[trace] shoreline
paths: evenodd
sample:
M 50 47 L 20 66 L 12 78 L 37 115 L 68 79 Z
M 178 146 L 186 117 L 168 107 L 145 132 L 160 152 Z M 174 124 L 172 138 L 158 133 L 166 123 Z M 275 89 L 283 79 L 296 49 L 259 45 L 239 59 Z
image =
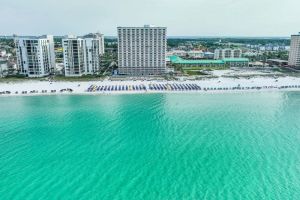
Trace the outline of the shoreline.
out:
M 0 97 L 14 96 L 12 97 L 21 96 L 38 96 L 61 95 L 109 95 L 132 94 L 161 94 L 159 93 L 190 94 L 239 93 L 262 92 L 300 91 L 300 78 L 292 77 L 264 78 L 239 78 L 241 79 L 220 77 L 218 78 L 204 80 L 182 81 L 150 80 L 152 81 L 137 81 L 133 80 L 127 81 L 113 81 L 109 80 L 77 82 L 60 82 L 38 81 L 0 83 Z M 154 85 L 161 87 L 153 88 Z M 175 86 L 180 86 L 180 89 Z M 106 88 L 112 88 L 107 90 Z
M 134 92 L 127 92 L 119 93 L 115 92 L 113 93 L 87 93 L 89 92 L 83 93 L 58 93 L 50 94 L 52 93 L 45 94 L 41 93 L 35 94 L 25 94 L 17 95 L 13 94 L 9 95 L 3 94 L 5 95 L 0 95 L 0 100 L 2 96 L 3 98 L 12 97 L 36 97 L 57 96 L 104 96 L 125 95 L 143 95 L 164 94 L 183 94 L 181 95 L 190 94 L 199 94 L 203 95 L 208 94 L 212 95 L 215 94 L 236 94 L 257 93 L 263 93 L 284 92 L 299 92 L 300 94 L 300 89 L 283 89 L 279 90 L 272 89 L 274 90 L 268 89 L 263 89 L 261 90 L 238 90 L 232 91 L 234 90 L 222 91 L 210 91 L 192 92 L 194 91 L 188 92 L 166 92 L 168 91 L 160 92 L 144 92 L 140 93 Z

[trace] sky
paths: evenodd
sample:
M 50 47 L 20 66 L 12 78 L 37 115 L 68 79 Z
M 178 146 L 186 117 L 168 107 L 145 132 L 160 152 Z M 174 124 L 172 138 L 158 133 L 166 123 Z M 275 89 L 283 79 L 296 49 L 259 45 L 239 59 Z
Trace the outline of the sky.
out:
M 154 24 L 158 26 L 166 26 L 167 30 L 168 36 L 242 36 L 246 37 L 267 36 L 281 36 L 285 37 L 300 32 L 300 0 L 79 0 L 0 0 L 0 10 L 1 16 L 0 35 L 41 35 L 45 34 L 60 35 L 82 35 L 92 32 L 100 32 L 107 36 L 116 36 L 117 31 L 116 26 L 142 26 L 145 24 Z

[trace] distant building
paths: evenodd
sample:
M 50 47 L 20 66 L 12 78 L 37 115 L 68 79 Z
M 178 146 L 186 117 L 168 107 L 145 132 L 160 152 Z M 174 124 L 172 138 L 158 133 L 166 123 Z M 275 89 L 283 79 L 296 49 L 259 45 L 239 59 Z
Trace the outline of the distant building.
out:
M 300 68 L 300 31 L 299 34 L 291 36 L 291 43 L 290 47 L 289 56 L 288 65 L 294 67 Z
M 253 61 L 255 62 L 250 62 L 249 65 L 249 67 L 259 67 L 259 68 L 263 67 L 267 67 L 270 65 L 263 62 L 257 61 Z
M 0 50 L 0 57 L 2 57 L 6 56 L 6 50 Z
M 166 50 L 167 46 L 166 35 L 166 27 L 159 27 L 146 25 L 143 27 L 118 27 L 118 70 L 119 74 L 128 75 L 135 75 L 139 76 L 146 75 L 160 75 L 166 73 Z
M 214 57 L 214 53 L 210 52 L 204 52 L 204 58 L 207 59 L 213 59 Z
M 53 36 L 47 35 L 48 36 L 32 37 L 18 37 L 15 39 L 16 49 L 17 61 L 17 65 L 20 71 L 20 73 L 25 75 L 29 77 L 43 77 L 48 75 L 53 72 L 55 65 L 55 58 L 54 47 Z
M 64 64 L 62 63 L 56 63 L 55 72 L 56 75 L 64 75 Z
M 214 53 L 214 59 L 218 59 L 231 58 L 240 58 L 242 53 L 242 50 L 240 49 L 216 49 Z
M 64 65 L 65 76 L 80 76 L 90 74 L 94 74 L 100 71 L 101 64 L 101 57 L 104 53 L 104 38 L 102 34 L 97 33 L 95 34 L 89 34 L 82 37 L 68 36 L 62 40 L 63 49 Z
M 0 77 L 1 77 L 5 76 L 5 72 L 6 74 L 8 69 L 7 60 L 6 59 L 0 58 Z
M 174 55 L 182 57 L 186 57 L 187 56 L 187 52 L 184 50 L 171 50 L 173 51 L 168 51 L 167 54 L 167 56 L 171 56 Z
M 224 58 L 223 60 L 226 66 L 233 67 L 249 67 L 249 59 L 247 58 Z
M 262 53 L 259 53 L 255 51 L 247 51 L 249 52 L 245 52 L 243 55 L 246 57 L 255 57 L 261 54 Z
M 275 59 L 267 59 L 267 61 L 266 61 L 269 65 L 274 66 L 274 65 L 277 66 L 283 66 L 281 67 L 286 66 L 288 65 L 288 61 L 287 60 Z
M 204 52 L 200 50 L 193 50 L 188 52 L 187 51 L 188 56 L 192 58 L 204 58 Z

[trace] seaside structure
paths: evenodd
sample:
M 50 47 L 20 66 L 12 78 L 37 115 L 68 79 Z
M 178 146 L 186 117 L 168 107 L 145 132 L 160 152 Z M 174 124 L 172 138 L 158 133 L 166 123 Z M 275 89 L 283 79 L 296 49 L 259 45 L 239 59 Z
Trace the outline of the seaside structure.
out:
M 289 56 L 288 65 L 293 67 L 300 68 L 300 31 L 299 34 L 291 36 L 291 43 L 290 47 Z
M 240 49 L 232 49 L 226 48 L 228 49 L 216 49 L 214 53 L 214 59 L 218 59 L 231 58 L 241 58 L 242 50 Z
M 0 57 L 2 57 L 6 56 L 7 53 L 6 50 L 4 50 L 0 49 Z
M 0 57 L 0 77 L 1 79 L 4 75 L 4 71 L 5 73 L 8 69 L 7 60 L 3 58 Z
M 288 61 L 287 60 L 275 59 L 267 59 L 266 61 L 269 65 L 274 66 L 279 66 L 283 67 L 288 66 Z
M 16 48 L 17 62 L 17 66 L 20 71 L 20 73 L 25 75 L 29 77 L 42 77 L 46 76 L 50 74 L 54 71 L 55 64 L 55 60 L 54 45 L 53 36 L 49 35 L 37 37 L 17 37 L 15 40 Z
M 173 55 L 181 57 L 186 57 L 187 55 L 187 51 L 183 50 L 171 50 L 173 51 L 169 51 L 165 54 L 168 56 L 173 56 Z
M 118 27 L 118 73 L 122 75 L 133 75 L 137 76 L 148 75 L 160 75 L 166 73 L 166 50 L 167 46 L 166 39 L 166 27 L 159 27 L 148 25 L 143 26 L 145 27 Z
M 194 59 L 214 59 L 214 53 L 210 52 L 204 52 L 201 50 L 193 50 L 189 51 L 181 50 L 171 50 L 173 51 L 168 51 L 166 55 L 167 57 L 174 56 L 182 57 L 186 57 Z
M 64 66 L 65 76 L 79 76 L 91 74 L 95 74 L 100 71 L 101 63 L 101 57 L 104 53 L 104 38 L 102 34 L 96 33 L 92 33 L 81 37 L 69 36 L 65 37 L 62 41 L 63 48 Z
M 215 60 L 211 59 L 209 60 L 205 59 L 191 60 L 183 59 L 177 56 L 170 56 L 169 58 L 171 63 L 177 65 L 184 67 L 227 67 L 225 66 L 232 67 L 248 67 L 249 65 L 249 59 L 247 58 L 227 58 Z
M 204 58 L 204 52 L 201 50 L 191 50 L 193 51 L 188 51 L 188 53 L 187 51 L 188 57 L 198 59 Z
M 210 52 L 204 52 L 204 57 L 202 58 L 207 59 L 213 59 L 214 57 L 214 53 Z

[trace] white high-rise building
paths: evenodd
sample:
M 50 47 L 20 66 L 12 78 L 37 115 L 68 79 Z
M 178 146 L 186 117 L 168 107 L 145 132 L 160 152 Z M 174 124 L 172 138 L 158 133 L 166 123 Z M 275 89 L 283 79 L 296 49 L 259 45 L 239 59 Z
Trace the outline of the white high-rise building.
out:
M 290 47 L 289 56 L 288 65 L 294 67 L 300 68 L 300 31 L 299 34 L 291 36 L 291 43 Z
M 102 34 L 97 33 L 95 34 L 90 34 L 80 37 L 69 36 L 62 40 L 64 61 L 65 76 L 80 76 L 90 74 L 95 74 L 100 71 L 101 63 L 101 57 L 104 53 L 104 38 Z
M 167 46 L 166 35 L 166 27 L 159 27 L 146 25 L 143 27 L 118 27 L 118 70 L 119 74 L 126 75 L 135 75 L 139 76 L 144 75 L 158 75 L 166 73 L 166 50 Z
M 240 49 L 232 49 L 226 48 L 228 49 L 216 49 L 214 53 L 214 59 L 218 59 L 231 58 L 240 58 L 242 54 L 242 50 Z
M 48 36 L 32 37 L 19 37 L 15 39 L 16 48 L 17 62 L 18 69 L 20 70 L 20 73 L 25 75 L 29 77 L 43 77 L 48 75 L 54 71 L 55 65 L 55 58 L 54 45 L 53 36 L 47 35 Z

